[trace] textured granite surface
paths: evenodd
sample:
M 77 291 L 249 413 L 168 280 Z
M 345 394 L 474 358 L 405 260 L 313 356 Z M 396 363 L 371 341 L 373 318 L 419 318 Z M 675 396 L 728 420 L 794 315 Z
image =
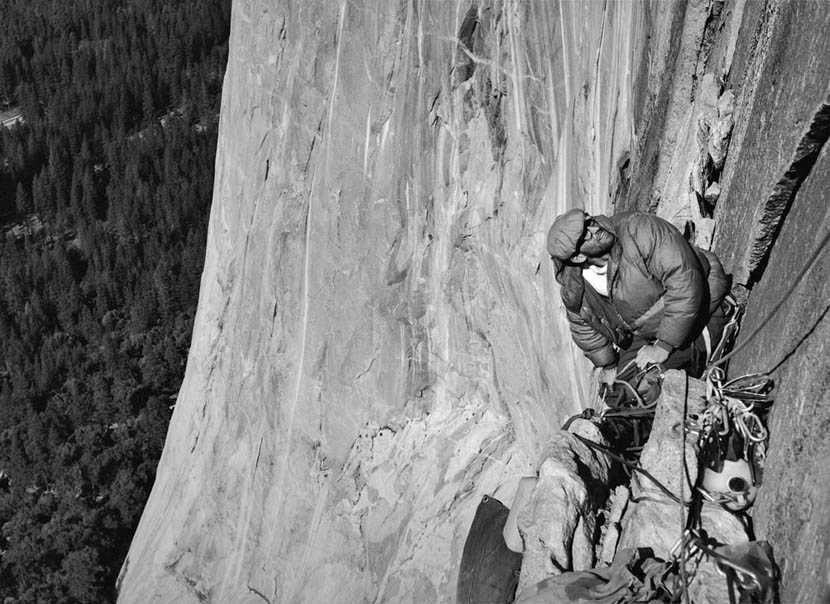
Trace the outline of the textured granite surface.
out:
M 477 504 L 485 493 L 508 501 L 551 434 L 588 398 L 586 363 L 573 349 L 543 242 L 552 218 L 572 205 L 604 211 L 617 178 L 614 168 L 631 142 L 630 82 L 642 25 L 636 4 L 484 2 L 471 9 L 468 2 L 300 2 L 250 0 L 234 2 L 228 67 L 223 95 L 215 190 L 200 300 L 188 366 L 153 490 L 122 573 L 120 602 L 197 602 L 446 601 L 453 598 L 464 539 Z
M 784 293 L 792 298 L 733 363 L 733 372 L 772 369 L 778 382 L 766 483 L 755 509 L 756 533 L 771 540 L 784 573 L 783 601 L 827 600 L 827 426 L 827 255 L 822 255 L 797 289 L 790 283 L 827 231 L 828 151 L 818 143 L 830 79 L 829 16 L 821 1 L 536 2 L 239 0 L 234 3 L 207 255 L 190 357 L 157 477 L 120 580 L 120 602 L 416 602 L 453 600 L 464 538 L 484 493 L 509 503 L 520 477 L 535 472 L 540 453 L 564 420 L 592 401 L 589 368 L 572 345 L 543 243 L 555 215 L 575 205 L 603 213 L 615 207 L 650 207 L 679 221 L 688 218 L 719 253 L 739 283 L 753 284 L 744 335 L 760 324 Z M 707 157 L 727 151 L 721 168 Z

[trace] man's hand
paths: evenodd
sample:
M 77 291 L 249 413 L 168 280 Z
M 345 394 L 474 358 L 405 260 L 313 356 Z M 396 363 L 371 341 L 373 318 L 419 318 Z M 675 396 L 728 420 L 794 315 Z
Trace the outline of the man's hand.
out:
M 601 368 L 598 377 L 600 385 L 605 385 L 609 390 L 613 389 L 615 382 L 617 374 L 617 366 L 610 366 L 612 367 Z
M 636 357 L 635 362 L 638 367 L 645 369 L 653 364 L 660 364 L 666 361 L 670 352 L 657 345 L 646 345 L 639 350 Z

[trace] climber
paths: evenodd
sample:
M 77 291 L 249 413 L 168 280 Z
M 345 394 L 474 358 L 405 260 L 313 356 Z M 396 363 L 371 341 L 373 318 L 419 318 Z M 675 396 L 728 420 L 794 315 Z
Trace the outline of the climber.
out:
M 657 363 L 665 369 L 683 369 L 697 378 L 706 364 L 707 340 L 714 345 L 726 320 L 721 304 L 730 287 L 730 281 L 716 255 L 690 244 L 672 224 L 652 214 L 634 211 L 607 216 L 591 216 L 580 209 L 572 209 L 556 218 L 548 233 L 547 248 L 553 262 L 574 341 L 598 370 L 600 383 L 612 388 L 619 368 L 635 366 L 644 369 Z

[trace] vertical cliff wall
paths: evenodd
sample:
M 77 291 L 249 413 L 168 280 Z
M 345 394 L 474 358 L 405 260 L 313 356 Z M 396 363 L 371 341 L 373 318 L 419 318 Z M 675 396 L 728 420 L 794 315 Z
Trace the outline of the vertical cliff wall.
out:
M 190 357 L 154 488 L 121 575 L 120 602 L 198 602 L 444 601 L 452 599 L 463 542 L 475 508 L 484 493 L 510 500 L 518 478 L 533 471 L 539 448 L 588 395 L 586 366 L 571 346 L 543 242 L 553 216 L 570 206 L 607 209 L 632 138 L 630 93 L 650 24 L 671 17 L 676 5 L 646 11 L 647 3 L 367 0 L 359 2 L 240 0 L 234 3 L 229 64 L 225 81 L 208 249 Z
M 826 201 L 830 178 L 830 37 L 830 14 L 824 1 L 730 0 L 705 3 L 690 2 L 684 14 L 675 13 L 673 31 L 687 31 L 698 38 L 697 54 L 682 47 L 670 55 L 654 54 L 654 60 L 673 64 L 662 88 L 650 87 L 635 95 L 635 121 L 641 133 L 633 147 L 631 177 L 621 196 L 626 206 L 654 210 L 682 226 L 687 219 L 696 220 L 698 240 L 711 241 L 714 230 L 713 246 L 748 302 L 738 351 L 730 365 L 731 376 L 768 371 L 776 383 L 770 422 L 770 440 L 763 487 L 751 512 L 757 537 L 771 541 L 782 573 L 781 602 L 825 602 L 830 598 L 828 497 L 830 408 L 826 404 L 829 372 L 828 269 L 830 218 Z M 696 3 L 704 12 L 691 10 Z
M 730 369 L 737 375 L 752 371 L 769 371 L 776 382 L 775 400 L 770 419 L 770 451 L 765 470 L 764 483 L 754 510 L 756 533 L 774 544 L 782 573 L 782 602 L 830 602 L 830 541 L 830 508 L 826 505 L 830 494 L 830 408 L 827 403 L 830 386 L 830 335 L 828 270 L 830 266 L 830 215 L 827 198 L 830 187 L 830 59 L 830 12 L 826 3 L 773 1 L 763 3 L 747 2 L 733 69 L 727 84 L 736 90 L 736 136 L 723 172 L 724 199 L 715 216 L 718 222 L 717 250 L 729 263 L 737 282 L 752 286 L 742 340 L 746 345 L 736 357 Z M 760 329 L 755 339 L 747 340 L 750 334 Z
M 820 253 L 793 294 L 790 279 L 826 240 L 828 21 L 822 2 L 695 0 L 625 2 L 415 1 L 238 0 L 234 5 L 229 63 L 225 82 L 208 250 L 191 353 L 155 485 L 121 574 L 120 602 L 189 602 L 452 601 L 459 560 L 475 507 L 484 493 L 510 503 L 518 478 L 537 469 L 538 454 L 563 420 L 591 398 L 588 367 L 571 345 L 543 242 L 552 217 L 569 207 L 652 209 L 682 226 L 691 219 L 698 243 L 712 242 L 739 284 L 753 285 L 745 328 L 760 326 L 784 294 L 793 297 L 733 363 L 735 373 L 772 369 L 778 381 L 767 482 L 755 510 L 757 537 L 772 539 L 783 569 L 786 600 L 826 599 L 826 480 L 826 405 L 820 405 L 827 385 L 826 258 Z

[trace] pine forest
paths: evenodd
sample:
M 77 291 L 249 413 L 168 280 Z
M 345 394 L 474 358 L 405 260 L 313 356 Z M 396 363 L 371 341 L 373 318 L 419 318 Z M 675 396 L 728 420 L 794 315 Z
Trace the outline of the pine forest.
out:
M 3 0 L 0 10 L 0 253 L 0 599 L 3 603 L 115 602 L 117 576 L 151 487 L 185 365 L 197 301 L 211 198 L 220 100 L 230 25 L 230 0 Z

